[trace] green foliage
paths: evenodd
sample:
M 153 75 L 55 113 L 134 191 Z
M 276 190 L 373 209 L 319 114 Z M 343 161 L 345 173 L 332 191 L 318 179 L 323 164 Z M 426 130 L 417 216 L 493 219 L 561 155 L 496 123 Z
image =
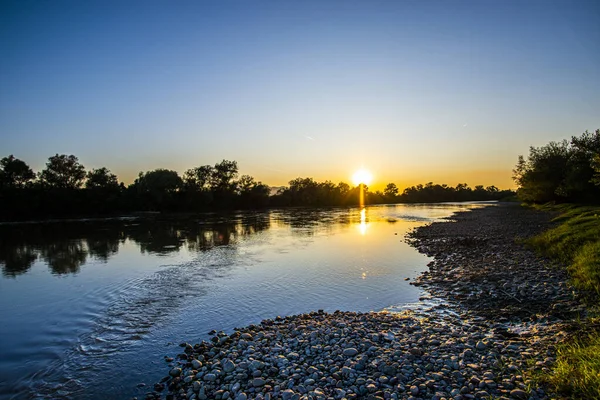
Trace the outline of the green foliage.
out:
M 591 165 L 593 170 L 593 176 L 591 180 L 594 185 L 600 186 L 600 154 L 594 154 Z
M 552 201 L 564 202 L 569 201 L 597 201 L 600 194 L 598 174 L 600 170 L 600 128 L 593 133 L 586 131 L 579 137 L 573 136 L 570 141 L 552 142 L 539 148 L 531 147 L 528 159 L 519 156 L 517 164 L 513 172 L 513 178 L 519 187 L 518 195 L 521 200 L 531 203 L 542 203 Z
M 592 307 L 597 303 L 600 290 L 600 207 L 568 204 L 537 206 L 541 210 L 560 213 L 554 220 L 558 226 L 528 240 L 528 244 L 542 254 L 559 260 L 567 264 L 574 285 L 588 295 Z M 559 347 L 556 362 L 551 373 L 541 378 L 553 386 L 556 391 L 571 398 L 585 399 L 600 398 L 600 333 L 590 328 L 596 326 L 598 322 L 591 318 L 583 321 L 581 335 L 571 339 Z
M 553 370 L 553 374 L 548 376 L 546 380 L 559 392 L 574 399 L 596 399 L 600 398 L 600 335 L 596 332 L 588 334 L 582 338 L 575 339 L 559 347 L 557 356 L 557 360 Z
M 50 157 L 45 169 L 40 173 L 39 177 L 42 184 L 51 188 L 60 189 L 76 189 L 81 187 L 86 176 L 85 170 L 84 166 L 79 163 L 78 158 L 73 155 L 57 155 Z
M 569 265 L 569 270 L 576 286 L 582 290 L 600 293 L 600 207 L 588 206 L 578 206 L 566 204 L 558 206 L 546 206 L 541 209 L 559 211 L 560 215 L 554 219 L 560 224 L 528 240 L 529 244 L 540 253 L 559 260 Z
M 28 165 L 23 161 L 16 158 L 12 155 L 2 158 L 0 161 L 0 187 L 7 188 L 22 188 L 32 182 L 35 177 L 34 173 Z

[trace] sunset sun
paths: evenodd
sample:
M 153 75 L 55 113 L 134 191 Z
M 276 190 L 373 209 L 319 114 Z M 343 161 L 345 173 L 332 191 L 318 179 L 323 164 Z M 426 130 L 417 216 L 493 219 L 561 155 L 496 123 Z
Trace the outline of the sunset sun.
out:
M 363 168 L 362 168 L 357 171 L 356 171 L 352 177 L 352 180 L 355 185 L 363 184 L 367 185 L 371 183 L 372 179 L 372 174 L 367 170 Z

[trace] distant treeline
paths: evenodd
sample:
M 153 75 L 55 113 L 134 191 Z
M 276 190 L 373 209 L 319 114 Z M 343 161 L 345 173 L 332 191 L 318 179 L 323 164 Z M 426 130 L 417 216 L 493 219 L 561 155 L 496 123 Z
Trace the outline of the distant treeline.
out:
M 558 202 L 594 203 L 600 202 L 600 128 L 593 133 L 586 131 L 580 137 L 573 136 L 570 141 L 551 142 L 541 147 L 530 147 L 529 158 L 519 157 L 518 162 L 513 172 L 513 178 L 519 187 L 517 192 L 520 200 L 533 203 Z
M 141 172 L 132 184 L 126 186 L 107 168 L 100 168 L 87 171 L 75 155 L 56 155 L 48 158 L 46 168 L 36 174 L 25 162 L 11 155 L 0 159 L 0 218 L 6 220 L 112 215 L 142 211 L 183 212 L 198 212 L 214 210 L 296 206 L 356 206 L 362 188 L 366 204 L 490 200 L 499 200 L 515 194 L 510 190 L 500 190 L 493 186 L 476 186 L 473 190 L 466 184 L 460 184 L 455 187 L 430 183 L 406 188 L 401 194 L 395 183 L 389 183 L 383 191 L 372 192 L 364 185 L 351 187 L 348 183 L 317 182 L 310 178 L 298 178 L 290 181 L 288 186 L 271 195 L 271 188 L 248 175 L 239 175 L 237 162 L 224 160 L 214 165 L 206 165 L 188 169 L 181 177 L 176 171 L 163 169 Z
M 435 184 L 431 182 L 424 185 L 418 185 L 407 188 L 400 194 L 397 185 L 393 183 L 388 183 L 383 191 L 371 192 L 365 185 L 365 204 L 408 203 L 468 201 L 485 201 L 506 199 L 516 194 L 510 190 L 500 190 L 494 186 L 476 186 L 473 190 L 465 183 L 452 187 L 445 184 Z M 317 182 L 310 178 L 298 178 L 289 182 L 289 187 L 280 190 L 276 195 L 271 198 L 271 204 L 279 206 L 317 206 L 340 205 L 357 205 L 361 186 L 351 187 L 343 182 L 336 185 L 329 181 Z

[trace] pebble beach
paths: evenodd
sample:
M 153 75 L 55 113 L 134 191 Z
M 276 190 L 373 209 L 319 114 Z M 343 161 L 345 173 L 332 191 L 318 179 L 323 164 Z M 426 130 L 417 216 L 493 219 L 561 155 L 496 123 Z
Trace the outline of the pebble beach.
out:
M 273 318 L 228 333 L 211 331 L 211 340 L 195 344 L 181 343 L 181 354 L 166 357 L 165 377 L 146 394 L 146 399 L 278 399 L 289 400 L 312 399 L 507 399 L 548 399 L 553 397 L 531 379 L 532 374 L 548 370 L 554 361 L 555 345 L 567 334 L 569 318 L 585 312 L 570 286 L 564 268 L 538 256 L 523 245 L 521 240 L 551 227 L 551 215 L 507 203 L 454 214 L 450 219 L 417 228 L 404 239 L 432 259 L 428 270 L 412 283 L 423 288 L 422 303 L 401 312 L 388 311 L 364 313 L 341 311 L 327 313 L 320 310 L 306 314 Z

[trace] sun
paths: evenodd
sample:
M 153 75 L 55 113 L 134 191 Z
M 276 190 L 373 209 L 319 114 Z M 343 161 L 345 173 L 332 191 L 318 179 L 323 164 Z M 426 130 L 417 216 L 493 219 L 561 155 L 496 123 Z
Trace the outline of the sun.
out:
M 355 185 L 363 184 L 368 185 L 372 180 L 372 174 L 367 170 L 363 168 L 362 168 L 357 171 L 356 171 L 352 177 L 352 180 Z

